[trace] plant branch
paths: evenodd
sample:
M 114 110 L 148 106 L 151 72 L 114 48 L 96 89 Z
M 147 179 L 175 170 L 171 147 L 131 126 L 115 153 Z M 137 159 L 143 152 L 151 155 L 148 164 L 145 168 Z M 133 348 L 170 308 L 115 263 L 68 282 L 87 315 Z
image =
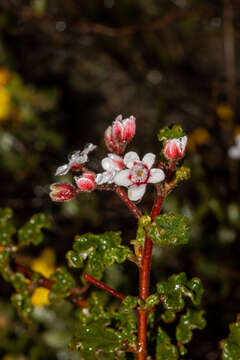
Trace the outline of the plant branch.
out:
M 115 190 L 115 191 L 120 198 L 127 206 L 137 219 L 140 219 L 142 217 L 142 213 L 141 212 L 133 202 L 129 199 L 127 194 L 121 187 L 117 187 Z
M 140 298 L 145 301 L 147 299 L 149 292 L 149 282 L 151 262 L 153 244 L 152 239 L 148 236 L 146 236 L 141 266 L 140 269 L 140 273 L 139 294 Z M 142 308 L 138 308 L 138 360 L 145 360 L 147 356 L 147 343 L 146 339 L 147 327 L 147 323 L 148 311 Z M 152 222 L 159 215 L 164 197 L 159 193 L 153 205 L 151 216 Z
M 96 286 L 105 291 L 118 298 L 121 300 L 123 300 L 127 297 L 126 296 L 115 290 L 108 286 L 104 283 L 94 278 L 90 275 L 86 273 L 85 275 L 84 273 L 84 279 L 88 282 Z
M 140 24 L 117 28 L 106 26 L 102 24 L 94 24 L 84 23 L 76 24 L 75 27 L 78 30 L 83 33 L 89 34 L 97 34 L 112 37 L 118 37 L 134 35 L 136 33 L 140 32 L 144 33 L 157 30 L 163 28 L 168 25 L 177 20 L 179 20 L 188 16 L 200 15 L 210 13 L 214 10 L 212 6 L 201 6 L 194 8 L 174 11 L 166 15 L 159 19 L 153 21 L 146 25 L 142 25 Z
M 86 300 L 80 297 L 80 296 L 88 290 L 88 285 L 87 287 L 86 285 L 81 288 L 77 287 L 72 288 L 70 291 L 70 295 L 67 299 L 78 307 L 82 308 L 86 307 Z M 43 276 L 41 276 L 34 284 L 38 286 L 39 287 L 43 287 L 47 289 L 51 290 L 55 282 L 49 279 L 48 279 Z M 16 272 L 19 272 L 23 274 L 28 278 L 31 280 L 34 273 L 31 269 L 22 265 L 15 263 L 15 268 Z

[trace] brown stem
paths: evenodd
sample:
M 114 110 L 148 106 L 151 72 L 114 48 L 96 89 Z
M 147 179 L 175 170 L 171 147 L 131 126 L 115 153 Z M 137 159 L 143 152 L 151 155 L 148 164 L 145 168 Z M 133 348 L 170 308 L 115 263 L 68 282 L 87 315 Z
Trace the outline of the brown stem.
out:
M 77 287 L 75 287 L 70 290 L 70 294 L 71 294 L 67 299 L 78 307 L 82 308 L 86 307 L 86 300 L 80 297 L 80 295 L 87 291 L 88 287 L 86 285 L 81 288 Z M 47 289 L 51 290 L 55 282 L 49 279 L 48 279 L 43 276 L 42 276 L 36 281 L 35 285 L 39 287 L 43 287 Z M 34 273 L 31 269 L 22 265 L 15 263 L 15 268 L 16 272 L 19 272 L 23 274 L 28 278 L 31 279 Z
M 84 274 L 84 278 L 87 282 L 91 283 L 96 286 L 107 292 L 116 297 L 120 299 L 120 300 L 124 300 L 126 297 L 126 296 L 115 290 L 108 286 L 104 283 L 94 278 L 88 274 Z
M 140 24 L 117 28 L 106 26 L 102 24 L 94 24 L 82 23 L 76 24 L 75 28 L 81 32 L 85 33 L 98 34 L 111 37 L 118 37 L 134 35 L 136 33 L 141 32 L 145 33 L 150 31 L 154 31 L 163 28 L 168 25 L 175 21 L 180 20 L 188 16 L 193 16 L 197 15 L 198 16 L 205 15 L 212 12 L 215 8 L 208 6 L 201 6 L 194 8 L 174 11 L 162 17 L 147 24 Z
M 152 239 L 148 236 L 146 236 L 140 272 L 139 295 L 141 299 L 145 301 L 147 299 L 149 292 L 149 281 L 151 262 L 152 250 L 153 244 Z M 145 360 L 147 356 L 147 343 L 146 339 L 147 327 L 147 321 L 148 313 L 146 309 L 138 307 L 138 351 L 137 360 Z M 161 207 L 163 200 L 163 196 L 158 195 L 152 209 L 151 218 L 153 222 L 158 215 L 159 215 Z
M 115 191 L 116 191 L 117 194 L 121 199 L 127 206 L 137 219 L 140 219 L 142 215 L 141 211 L 140 211 L 134 203 L 129 199 L 127 194 L 121 187 L 117 187 Z

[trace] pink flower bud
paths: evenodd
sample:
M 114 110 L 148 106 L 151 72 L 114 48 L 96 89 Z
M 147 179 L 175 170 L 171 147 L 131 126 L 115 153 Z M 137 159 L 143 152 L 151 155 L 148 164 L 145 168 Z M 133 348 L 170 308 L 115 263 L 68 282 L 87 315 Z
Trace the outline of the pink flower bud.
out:
M 109 126 L 105 132 L 105 142 L 108 149 L 112 152 L 119 155 L 122 155 L 127 145 L 132 139 L 135 134 L 136 129 L 135 118 L 132 116 L 126 119 L 122 119 L 122 115 L 119 115 L 115 120 L 112 125 L 113 126 Z
M 174 139 L 168 139 L 166 142 L 166 144 L 163 152 L 165 157 L 170 160 L 176 160 L 181 158 L 184 156 L 187 142 L 187 136 L 185 136 L 180 138 Z
M 78 188 L 81 192 L 89 192 L 95 189 L 96 185 L 95 178 L 96 174 L 93 172 L 89 171 L 85 171 L 80 177 L 74 177 L 74 179 Z
M 68 201 L 68 200 L 72 199 L 75 193 L 75 188 L 72 184 L 68 183 L 55 183 L 50 186 L 51 193 L 50 191 L 50 196 L 53 201 L 58 202 Z

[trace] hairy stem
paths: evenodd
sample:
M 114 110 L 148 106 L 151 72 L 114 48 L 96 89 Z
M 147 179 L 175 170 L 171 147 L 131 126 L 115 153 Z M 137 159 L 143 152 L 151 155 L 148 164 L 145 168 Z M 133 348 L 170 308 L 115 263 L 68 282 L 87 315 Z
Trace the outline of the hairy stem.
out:
M 121 187 L 117 187 L 115 191 L 120 198 L 127 206 L 137 219 L 140 219 L 142 215 L 141 211 L 140 211 L 134 203 L 129 199 L 127 194 Z
M 124 300 L 126 297 L 126 296 L 115 290 L 108 286 L 104 283 L 94 278 L 88 274 L 84 274 L 84 279 L 88 282 L 98 287 L 114 296 L 120 299 L 120 300 Z
M 142 261 L 140 269 L 139 296 L 144 302 L 147 298 L 149 293 L 149 282 L 151 262 L 153 244 L 152 239 L 148 236 L 146 236 L 143 254 Z M 146 339 L 147 327 L 147 321 L 148 313 L 146 309 L 138 307 L 138 351 L 137 360 L 145 360 L 147 356 L 147 343 Z M 161 207 L 163 200 L 163 196 L 158 195 L 152 209 L 151 218 L 153 222 L 158 215 L 159 215 Z

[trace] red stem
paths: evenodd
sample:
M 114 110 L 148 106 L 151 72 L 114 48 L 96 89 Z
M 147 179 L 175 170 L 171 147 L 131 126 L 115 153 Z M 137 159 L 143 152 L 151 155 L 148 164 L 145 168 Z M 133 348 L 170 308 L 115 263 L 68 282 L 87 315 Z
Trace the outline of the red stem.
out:
M 140 219 L 142 217 L 142 213 L 141 212 L 133 202 L 129 199 L 127 194 L 121 187 L 117 187 L 115 191 L 116 191 L 117 194 L 121 199 L 127 206 L 137 219 Z
M 124 300 L 126 297 L 124 295 L 108 286 L 104 283 L 94 278 L 90 275 L 86 273 L 85 275 L 84 273 L 84 278 L 87 282 L 91 283 L 96 286 L 107 292 L 116 297 L 120 299 L 120 300 Z
M 140 272 L 139 295 L 141 299 L 145 301 L 147 299 L 149 292 L 149 280 L 151 263 L 152 251 L 153 244 L 152 239 L 148 236 L 146 236 Z M 137 360 L 145 360 L 147 356 L 147 343 L 146 339 L 147 325 L 147 320 L 148 314 L 147 310 L 139 307 L 138 310 L 138 351 Z M 158 215 L 159 215 L 162 203 L 164 198 L 160 195 L 158 195 L 152 209 L 151 218 L 153 222 Z

